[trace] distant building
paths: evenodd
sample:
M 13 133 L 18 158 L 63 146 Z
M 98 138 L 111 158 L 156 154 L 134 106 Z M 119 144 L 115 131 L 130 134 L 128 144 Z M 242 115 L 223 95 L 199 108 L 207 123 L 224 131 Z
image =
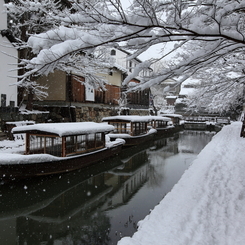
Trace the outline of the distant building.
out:
M 190 78 L 192 79 L 187 79 L 186 81 L 182 83 L 180 92 L 179 93 L 178 99 L 176 100 L 175 107 L 175 111 L 178 113 L 187 113 L 188 109 L 188 101 L 190 96 L 195 93 L 197 85 L 199 85 L 200 81 L 195 79 Z
M 180 89 L 180 84 L 176 81 L 173 79 L 167 79 L 159 84 L 151 87 L 151 95 L 152 93 L 154 107 L 158 110 L 160 110 L 166 113 L 173 113 L 174 111 L 174 109 L 175 103 L 179 95 Z
M 131 54 L 125 50 L 113 48 L 110 51 L 111 57 L 115 58 L 115 63 L 118 68 L 120 67 L 126 70 L 127 71 L 124 75 L 122 82 L 125 78 L 127 74 L 128 75 L 132 73 L 138 64 L 142 63 L 141 59 L 136 58 L 129 60 L 126 58 Z M 132 108 L 137 109 L 148 109 L 149 107 L 150 95 L 150 89 L 145 89 L 145 90 L 128 93 L 127 94 L 127 102 L 126 106 L 130 109 Z M 152 69 L 151 68 L 147 68 L 140 72 L 138 76 L 131 80 L 128 86 L 136 85 L 141 82 L 141 77 L 150 77 L 152 73 Z M 128 87 L 122 87 L 122 92 L 127 90 Z

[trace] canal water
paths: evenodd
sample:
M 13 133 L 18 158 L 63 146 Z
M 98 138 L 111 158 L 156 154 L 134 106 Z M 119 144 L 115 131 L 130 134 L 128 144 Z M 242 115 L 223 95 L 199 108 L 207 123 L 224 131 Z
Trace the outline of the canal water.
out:
M 145 217 L 164 197 L 178 181 L 183 173 L 190 165 L 197 155 L 213 137 L 214 133 L 201 131 L 183 131 L 171 137 L 155 140 L 146 144 L 124 150 L 119 156 L 79 171 L 46 178 L 8 183 L 1 183 L 0 188 L 0 244 L 10 245 L 108 245 L 116 244 L 121 237 L 132 236 L 137 229 L 137 223 Z

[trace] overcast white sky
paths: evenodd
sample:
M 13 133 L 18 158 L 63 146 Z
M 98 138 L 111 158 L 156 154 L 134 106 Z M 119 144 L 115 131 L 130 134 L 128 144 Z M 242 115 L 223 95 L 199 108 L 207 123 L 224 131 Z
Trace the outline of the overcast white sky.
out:
M 132 1 L 133 0 L 121 0 L 121 2 L 122 4 L 125 9 L 131 5 Z

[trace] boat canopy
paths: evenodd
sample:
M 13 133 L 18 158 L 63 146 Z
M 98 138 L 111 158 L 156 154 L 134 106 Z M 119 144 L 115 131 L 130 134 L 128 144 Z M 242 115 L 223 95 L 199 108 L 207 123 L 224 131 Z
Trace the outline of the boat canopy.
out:
M 151 121 L 171 121 L 171 118 L 170 117 L 158 116 L 147 116 L 149 117 Z
M 65 136 L 69 136 L 87 134 L 103 132 L 107 133 L 113 131 L 114 127 L 110 125 L 104 123 L 86 122 L 76 122 L 72 123 L 44 123 L 31 125 L 16 127 L 11 130 L 15 134 L 25 133 L 46 134 L 51 134 L 56 135 L 61 137 Z
M 112 121 L 110 122 L 115 121 L 113 122 L 117 121 L 134 122 L 150 122 L 152 120 L 151 117 L 152 116 L 140 116 L 134 115 L 136 116 L 132 115 L 119 115 L 121 116 L 116 116 L 106 117 L 102 118 L 102 121 L 107 121 L 105 122 Z
M 175 118 L 183 119 L 183 116 L 179 114 L 160 114 L 164 117 L 168 117 Z

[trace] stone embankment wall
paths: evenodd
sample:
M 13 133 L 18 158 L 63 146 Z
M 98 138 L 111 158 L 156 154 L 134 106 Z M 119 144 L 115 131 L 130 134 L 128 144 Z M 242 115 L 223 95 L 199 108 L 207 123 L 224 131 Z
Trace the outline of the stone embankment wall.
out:
M 24 121 L 35 121 L 36 123 L 59 122 L 79 122 L 88 121 L 101 122 L 103 117 L 113 116 L 118 115 L 119 108 L 113 107 L 103 107 L 87 106 L 77 107 L 73 106 L 69 107 L 63 107 L 59 106 L 53 107 L 43 107 L 35 108 L 33 112 L 19 112 L 17 107 L 13 110 L 7 109 L 0 111 L 0 131 L 1 135 L 0 140 L 5 136 L 2 132 L 6 131 L 5 122 Z M 149 110 L 145 109 L 124 109 L 126 110 L 121 110 L 120 115 L 149 115 Z
M 84 106 L 86 107 L 78 107 L 74 108 L 77 122 L 88 121 L 101 122 L 103 117 L 113 116 L 118 115 L 118 109 L 114 108 L 110 108 L 106 107 L 102 108 L 94 107 L 88 107 Z M 146 110 L 140 109 L 125 109 L 127 110 L 123 110 L 119 113 L 122 115 L 149 115 L 149 110 L 145 109 Z
M 0 125 L 2 125 L 6 122 L 23 121 L 35 121 L 36 123 L 40 123 L 45 122 L 46 118 L 47 118 L 49 113 L 43 113 L 39 112 L 27 113 L 14 112 L 10 113 L 0 113 Z

